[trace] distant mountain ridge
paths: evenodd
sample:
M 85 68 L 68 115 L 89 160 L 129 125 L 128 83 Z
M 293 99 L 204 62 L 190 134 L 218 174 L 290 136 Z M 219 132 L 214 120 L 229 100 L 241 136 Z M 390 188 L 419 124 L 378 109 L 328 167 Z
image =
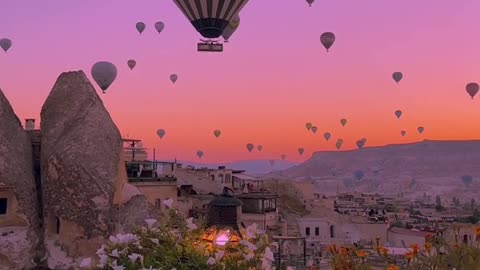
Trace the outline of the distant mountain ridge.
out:
M 443 194 L 452 191 L 470 192 L 479 189 L 480 163 L 480 140 L 459 141 L 423 140 L 425 141 L 406 144 L 395 144 L 382 146 L 366 147 L 362 149 L 343 151 L 325 151 L 315 152 L 310 159 L 302 163 L 282 171 L 269 174 L 268 177 L 285 178 L 295 180 L 310 180 L 315 182 L 319 188 L 328 193 L 355 189 L 360 191 L 393 193 L 403 191 L 411 193 L 425 192 L 435 194 Z M 471 175 L 474 179 L 471 185 L 467 188 L 461 180 L 462 175 Z M 361 171 L 364 175 L 360 180 L 355 177 L 355 171 Z
M 240 160 L 242 161 L 237 161 L 222 163 L 204 163 L 185 161 L 177 161 L 180 163 L 187 165 L 191 165 L 195 167 L 200 167 L 217 168 L 220 166 L 225 166 L 228 168 L 238 170 L 245 170 L 247 174 L 258 175 L 262 175 L 270 173 L 276 171 L 281 171 L 292 167 L 298 164 L 298 163 L 293 162 L 285 160 L 275 160 L 273 165 L 270 164 L 270 160 Z

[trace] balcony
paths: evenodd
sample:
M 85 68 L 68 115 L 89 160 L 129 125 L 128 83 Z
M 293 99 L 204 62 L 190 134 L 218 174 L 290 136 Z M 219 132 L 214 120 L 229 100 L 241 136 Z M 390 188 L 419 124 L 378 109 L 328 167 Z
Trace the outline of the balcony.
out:
M 171 184 L 176 184 L 177 178 L 173 175 L 174 167 L 174 163 L 164 162 L 156 162 L 146 161 L 142 162 L 138 161 L 125 161 L 127 175 L 129 183 L 148 183 L 152 184 L 156 183 Z

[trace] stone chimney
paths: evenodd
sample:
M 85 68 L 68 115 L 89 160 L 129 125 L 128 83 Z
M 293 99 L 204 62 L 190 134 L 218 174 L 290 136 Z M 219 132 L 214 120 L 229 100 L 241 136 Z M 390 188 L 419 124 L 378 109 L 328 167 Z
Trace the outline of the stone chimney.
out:
M 35 128 L 35 119 L 25 119 L 25 130 L 34 130 Z

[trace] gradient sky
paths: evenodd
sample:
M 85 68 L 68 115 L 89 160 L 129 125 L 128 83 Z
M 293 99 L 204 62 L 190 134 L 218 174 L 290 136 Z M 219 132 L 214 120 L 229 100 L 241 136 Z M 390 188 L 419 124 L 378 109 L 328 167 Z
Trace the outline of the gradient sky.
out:
M 2 2 L 0 8 L 0 38 L 7 37 L 14 42 L 7 54 L 0 50 L 0 87 L 9 99 L 20 118 L 39 118 L 40 109 L 59 74 L 64 71 L 84 70 L 91 79 L 90 68 L 96 61 L 112 61 L 120 71 L 117 79 L 101 98 L 123 135 L 142 139 L 146 147 L 157 149 L 157 157 L 167 159 L 196 160 L 196 150 L 204 150 L 204 162 L 215 162 L 248 159 L 278 159 L 283 152 L 289 160 L 302 161 L 318 150 L 334 150 L 336 138 L 344 138 L 343 150 L 354 149 L 355 141 L 363 137 L 367 138 L 366 146 L 419 141 L 423 139 L 476 139 L 480 137 L 480 102 L 469 98 L 465 91 L 466 82 L 480 81 L 480 1 L 476 0 L 321 0 L 317 0 L 311 8 L 304 0 L 251 0 L 240 13 L 242 23 L 221 54 L 196 52 L 196 45 L 200 37 L 172 0 L 86 0 L 76 1 L 54 0 L 17 0 Z M 318 37 L 325 31 L 335 32 L 337 39 L 330 52 L 326 53 Z M 245 145 L 250 142 L 263 145 L 262 152 L 247 153 Z M 397 86 L 391 78 L 393 71 L 402 71 L 405 77 Z M 140 36 L 134 27 L 137 21 L 144 21 L 148 27 Z M 320 129 L 315 135 L 306 131 L 305 122 L 311 122 Z M 153 26 L 157 20 L 165 23 L 165 30 L 159 35 Z M 168 134 L 160 141 L 156 134 L 157 128 L 164 128 Z M 128 59 L 135 59 L 138 65 L 132 72 L 127 67 Z M 174 86 L 169 80 L 170 73 L 177 73 L 180 77 Z M 218 127 L 224 134 L 217 140 L 211 132 Z M 400 121 L 395 118 L 394 112 L 397 108 L 405 112 Z M 333 133 L 330 142 L 325 142 L 322 134 L 326 131 Z M 338 120 L 344 117 L 350 121 L 343 129 Z M 305 147 L 304 156 L 298 156 L 297 147 Z M 415 128 L 425 126 L 425 131 L 421 137 Z M 402 129 L 407 130 L 407 137 L 399 136 Z

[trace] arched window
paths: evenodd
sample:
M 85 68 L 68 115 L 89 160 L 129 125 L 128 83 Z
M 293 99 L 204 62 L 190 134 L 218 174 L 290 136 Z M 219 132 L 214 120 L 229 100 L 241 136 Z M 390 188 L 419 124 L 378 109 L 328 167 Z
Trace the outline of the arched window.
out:
M 464 234 L 463 239 L 464 244 L 468 244 L 468 235 L 466 234 Z
M 210 175 L 211 181 L 215 181 L 215 175 L 213 174 Z
M 334 225 L 330 225 L 330 238 L 335 238 L 335 230 Z
M 223 185 L 224 181 L 224 175 L 223 174 L 219 174 L 218 176 L 220 179 L 220 181 Z

